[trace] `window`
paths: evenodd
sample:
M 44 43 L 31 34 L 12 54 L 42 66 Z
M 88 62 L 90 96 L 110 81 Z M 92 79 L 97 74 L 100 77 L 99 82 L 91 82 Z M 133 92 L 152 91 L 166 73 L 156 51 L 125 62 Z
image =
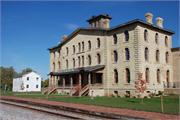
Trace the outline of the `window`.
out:
M 29 85 L 26 85 L 26 88 L 29 88 Z
M 60 59 L 60 49 L 58 52 L 58 56 Z
M 97 38 L 97 48 L 100 48 L 100 40 L 101 39 Z
M 145 60 L 149 60 L 148 57 L 149 57 L 148 54 L 148 48 L 146 46 L 145 51 Z
M 114 71 L 114 83 L 118 83 L 118 73 L 116 69 Z
M 129 60 L 130 56 L 129 53 L 129 49 L 127 48 L 125 48 L 125 60 Z
M 99 52 L 97 55 L 97 64 L 100 64 L 101 60 Z
M 78 67 L 82 66 L 81 65 L 81 61 L 79 56 L 78 58 Z
M 161 70 L 157 69 L 157 82 L 160 83 L 160 71 Z
M 149 83 L 149 68 L 146 68 L 145 75 L 146 79 L 146 83 Z
M 117 51 L 114 51 L 114 62 L 117 62 L 118 58 L 118 56 Z
M 166 75 L 166 82 L 169 83 L 169 70 L 167 70 Z
M 66 55 L 68 55 L 69 51 L 67 46 L 66 49 Z
M 66 70 L 68 67 L 68 60 L 66 60 Z
M 84 51 L 84 42 L 82 42 L 82 51 Z
M 75 54 L 75 45 L 73 45 L 73 54 Z
M 125 40 L 125 42 L 129 41 L 129 34 L 127 30 L 124 32 Z
M 91 65 L 91 56 L 89 54 L 88 59 L 88 65 Z
M 53 63 L 53 71 L 55 71 L 55 63 Z
M 60 62 L 58 62 L 58 70 L 60 70 Z
M 167 48 L 168 44 L 168 37 L 166 35 L 165 40 L 165 45 Z
M 156 50 L 156 61 L 159 62 L 159 50 Z
M 73 68 L 75 68 L 75 59 L 73 59 Z
M 91 43 L 92 42 L 88 41 L 88 50 L 91 50 Z
M 38 77 L 36 79 L 38 82 Z
M 126 68 L 125 73 L 126 79 L 126 83 L 130 83 L 130 72 L 128 68 Z
M 36 85 L 36 88 L 38 88 L 38 85 Z
M 82 66 L 84 66 L 84 56 L 82 56 Z
M 113 44 L 117 44 L 117 35 L 115 33 L 113 36 Z
M 81 44 L 79 42 L 78 45 L 79 51 L 77 52 L 81 52 Z
M 169 62 L 168 58 L 169 59 L 168 55 L 169 57 L 168 52 L 166 52 L 166 63 L 170 63 Z
M 27 80 L 29 80 L 29 77 L 27 77 Z
M 148 41 L 147 36 L 148 36 L 147 31 L 146 29 L 144 32 L 144 40 L 147 41 Z
M 158 40 L 158 33 L 156 33 L 155 36 L 155 41 L 157 45 L 159 41 Z

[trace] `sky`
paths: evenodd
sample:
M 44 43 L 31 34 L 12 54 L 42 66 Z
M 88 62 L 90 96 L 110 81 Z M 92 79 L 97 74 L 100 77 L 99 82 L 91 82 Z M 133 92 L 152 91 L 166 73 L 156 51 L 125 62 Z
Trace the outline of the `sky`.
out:
M 110 28 L 136 19 L 140 19 L 146 22 L 145 14 L 149 12 L 153 14 L 153 24 L 157 25 L 155 19 L 159 17 L 163 18 L 163 28 L 176 32 L 176 34 L 172 35 L 172 48 L 179 47 L 179 1 L 1 1 L 1 25 L 0 58 L 0 66 L 7 67 L 13 66 L 16 72 L 21 73 L 23 69 L 25 69 L 28 67 L 35 71 L 43 77 L 43 81 L 50 77 L 46 76 L 49 72 L 49 52 L 47 49 L 52 47 L 57 46 L 58 42 L 62 42 L 62 35 L 67 35 L 68 36 L 79 27 L 89 27 L 88 21 L 87 23 L 86 20 L 90 19 L 93 15 L 106 14 L 113 18 L 110 22 Z

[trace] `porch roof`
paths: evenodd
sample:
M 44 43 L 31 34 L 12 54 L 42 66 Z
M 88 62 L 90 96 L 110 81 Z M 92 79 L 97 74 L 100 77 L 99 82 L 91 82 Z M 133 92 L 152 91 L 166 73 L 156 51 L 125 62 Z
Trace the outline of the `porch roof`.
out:
M 82 71 L 85 72 L 91 72 L 105 67 L 105 65 L 97 65 L 97 66 L 83 67 L 72 69 L 59 70 L 58 72 L 51 72 L 47 75 L 57 76 L 58 75 L 73 74 L 78 73 Z

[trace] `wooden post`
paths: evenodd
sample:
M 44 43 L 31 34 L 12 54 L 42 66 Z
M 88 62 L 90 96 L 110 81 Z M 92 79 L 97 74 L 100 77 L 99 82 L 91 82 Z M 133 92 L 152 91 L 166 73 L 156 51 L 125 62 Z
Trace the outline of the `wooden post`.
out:
M 163 95 L 161 95 L 161 102 L 162 112 L 163 114 Z
M 73 83 L 72 74 L 70 77 L 70 96 L 72 96 L 72 91 Z
M 63 75 L 63 92 L 64 94 L 65 83 L 65 79 Z
M 81 74 L 79 72 L 79 98 L 81 95 Z

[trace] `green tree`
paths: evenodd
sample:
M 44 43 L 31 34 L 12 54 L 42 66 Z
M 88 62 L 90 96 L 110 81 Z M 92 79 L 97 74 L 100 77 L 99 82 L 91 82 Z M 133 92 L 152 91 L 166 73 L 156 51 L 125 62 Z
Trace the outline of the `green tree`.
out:
M 23 70 L 22 69 L 22 73 L 25 73 L 33 71 L 32 69 L 28 67 L 29 68 L 27 68 Z M 34 72 L 35 72 L 35 71 L 34 70 Z
M 44 87 L 48 87 L 49 85 L 49 79 L 50 78 L 46 79 L 44 83 Z
M 0 74 L 1 80 L 1 89 L 7 89 L 5 90 L 9 89 L 12 89 L 13 83 L 13 78 L 16 74 L 17 76 L 17 71 L 16 73 L 13 67 L 13 66 L 12 66 L 8 68 L 1 67 L 0 69 L 1 71 L 1 76 Z

